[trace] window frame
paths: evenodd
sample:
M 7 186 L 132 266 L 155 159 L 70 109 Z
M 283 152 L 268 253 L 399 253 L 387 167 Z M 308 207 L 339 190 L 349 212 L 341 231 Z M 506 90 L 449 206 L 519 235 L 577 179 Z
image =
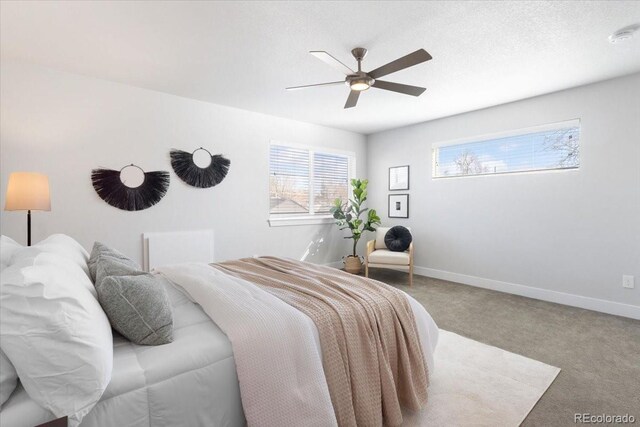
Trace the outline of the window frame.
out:
M 314 163 L 314 153 L 335 154 L 342 155 L 348 158 L 348 197 L 352 198 L 352 192 L 350 181 L 356 177 L 356 153 L 351 151 L 319 146 L 286 142 L 275 140 L 270 140 L 268 147 L 268 163 L 267 196 L 269 201 L 267 210 L 268 216 L 268 222 L 271 227 L 283 226 L 314 225 L 333 223 L 334 219 L 330 213 L 314 213 L 313 175 Z M 270 209 L 271 149 L 273 145 L 308 150 L 309 160 L 309 209 L 310 213 L 300 214 L 271 214 Z
M 432 168 L 431 179 L 436 180 L 454 178 L 464 178 L 494 176 L 519 174 L 538 173 L 566 171 L 578 171 L 582 165 L 563 167 L 544 168 L 514 171 L 482 173 L 436 176 L 436 156 L 438 148 L 477 142 L 489 141 L 502 138 L 514 137 L 546 131 L 558 130 L 573 127 L 578 127 L 580 134 L 579 144 L 581 152 L 582 146 L 582 131 L 580 118 L 576 118 L 568 120 L 546 124 L 497 132 L 433 143 L 431 145 Z

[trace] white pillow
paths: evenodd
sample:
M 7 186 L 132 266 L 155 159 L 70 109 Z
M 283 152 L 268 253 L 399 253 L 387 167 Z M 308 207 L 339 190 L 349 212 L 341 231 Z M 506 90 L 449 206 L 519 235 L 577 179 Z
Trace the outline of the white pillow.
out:
M 70 283 L 86 288 L 96 299 L 98 297 L 96 288 L 91 280 L 79 265 L 68 258 L 65 257 L 56 253 L 44 252 L 40 252 L 34 259 L 34 265 L 54 265 L 63 269 L 70 279 Z
M 13 256 L 24 247 L 19 244 L 12 239 L 4 235 L 0 236 L 0 271 L 11 265 Z
M 16 387 L 18 378 L 16 370 L 0 347 L 0 408 L 10 396 Z
M 376 237 L 375 248 L 376 250 L 381 249 L 387 249 L 384 239 L 386 234 L 391 227 L 380 227 L 376 228 Z
M 32 246 L 44 252 L 55 253 L 68 259 L 78 264 L 87 275 L 89 277 L 89 271 L 87 263 L 89 259 L 89 254 L 86 249 L 75 240 L 69 236 L 64 234 L 54 234 Z
M 59 264 L 47 262 L 47 256 L 39 253 L 34 259 L 23 258 L 2 272 L 0 283 L 0 336 L 3 350 L 13 363 L 23 386 L 33 400 L 59 417 L 69 415 L 69 426 L 76 426 L 100 399 L 111 378 L 113 359 L 113 341 L 110 324 L 98 302 L 84 285 L 77 283 L 77 279 Z

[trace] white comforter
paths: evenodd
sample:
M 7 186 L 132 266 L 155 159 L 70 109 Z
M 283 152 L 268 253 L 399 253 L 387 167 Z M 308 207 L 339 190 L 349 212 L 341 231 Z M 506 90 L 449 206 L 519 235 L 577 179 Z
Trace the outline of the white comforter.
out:
M 249 425 L 270 426 L 297 425 L 303 419 L 306 426 L 328 426 L 337 425 L 322 366 L 321 350 L 317 330 L 310 318 L 269 293 L 248 282 L 225 274 L 205 264 L 181 264 L 157 269 L 164 276 L 187 293 L 227 335 L 232 344 L 244 411 Z M 438 329 L 428 313 L 417 301 L 407 295 L 414 313 L 427 365 L 433 372 L 433 352 L 437 343 Z
M 173 343 L 157 346 L 143 346 L 134 344 L 119 336 L 114 336 L 114 367 L 111 382 L 99 402 L 83 420 L 80 427 L 174 427 L 178 426 L 227 427 L 241 427 L 246 425 L 231 344 L 226 336 L 200 308 L 168 282 L 164 281 L 173 309 L 174 331 Z M 0 427 L 32 427 L 56 418 L 53 414 L 33 401 L 20 384 L 0 411 Z

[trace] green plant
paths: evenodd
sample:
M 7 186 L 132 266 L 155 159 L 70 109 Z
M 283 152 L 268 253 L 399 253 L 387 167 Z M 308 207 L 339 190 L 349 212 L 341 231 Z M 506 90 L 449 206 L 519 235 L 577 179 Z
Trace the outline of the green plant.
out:
M 367 198 L 367 190 L 368 180 L 352 179 L 351 182 L 353 198 L 344 203 L 339 198 L 334 201 L 334 206 L 329 210 L 336 220 L 336 224 L 340 227 L 340 230 L 349 229 L 352 234 L 344 239 L 353 239 L 353 256 L 357 257 L 357 244 L 361 237 L 364 231 L 375 231 L 374 225 L 381 225 L 380 218 L 374 209 L 363 208 L 363 205 Z M 366 220 L 360 218 L 366 211 Z

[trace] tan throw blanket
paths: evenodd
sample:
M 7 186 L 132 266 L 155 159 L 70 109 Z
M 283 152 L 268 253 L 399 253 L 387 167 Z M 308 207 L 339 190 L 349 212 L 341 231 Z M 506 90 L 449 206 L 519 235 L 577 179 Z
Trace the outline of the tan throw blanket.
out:
M 317 327 L 322 350 L 323 366 L 333 407 L 339 426 L 396 426 L 402 423 L 401 406 L 415 411 L 424 408 L 427 398 L 428 373 L 420 343 L 413 313 L 408 301 L 400 291 L 386 284 L 331 268 L 292 260 L 273 257 L 243 259 L 213 264 L 214 268 L 257 285 L 310 317 Z

